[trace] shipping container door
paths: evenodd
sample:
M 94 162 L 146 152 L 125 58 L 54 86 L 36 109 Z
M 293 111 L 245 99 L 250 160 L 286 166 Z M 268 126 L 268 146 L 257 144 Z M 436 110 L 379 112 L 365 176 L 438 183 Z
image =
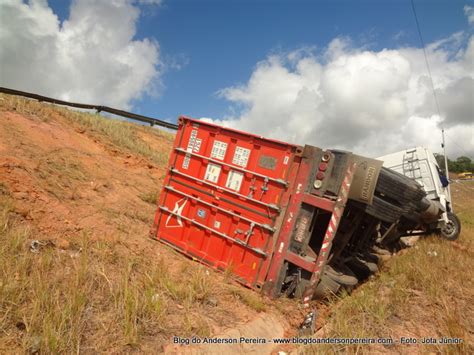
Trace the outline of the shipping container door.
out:
M 269 140 L 253 135 L 186 118 L 181 118 L 178 132 L 156 218 L 157 230 L 157 238 L 171 245 L 184 253 L 218 269 L 231 271 L 243 283 L 251 287 L 262 284 L 266 273 L 273 246 L 273 236 L 276 227 L 275 222 L 282 211 L 281 199 L 288 191 L 289 182 L 286 180 L 299 147 L 285 143 Z

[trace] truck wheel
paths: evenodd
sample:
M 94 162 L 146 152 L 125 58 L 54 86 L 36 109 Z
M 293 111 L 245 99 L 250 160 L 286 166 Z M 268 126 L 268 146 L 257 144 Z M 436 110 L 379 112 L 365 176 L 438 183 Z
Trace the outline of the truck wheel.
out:
M 357 280 L 357 283 L 355 284 L 353 283 L 349 285 L 346 283 L 347 284 L 342 284 L 340 283 L 342 289 L 343 289 L 349 294 L 351 294 L 359 282 L 358 278 L 356 276 L 349 267 L 344 264 L 339 264 L 338 267 L 343 273 Z
M 420 185 L 415 181 L 399 173 L 387 168 L 382 168 L 377 183 L 375 190 L 391 199 L 399 202 L 402 206 L 411 201 L 418 201 L 423 198 L 426 194 Z
M 327 265 L 326 266 L 324 271 L 324 275 L 328 277 L 342 286 L 353 286 L 357 285 L 358 281 L 357 277 L 352 273 L 350 269 L 348 271 L 348 268 L 343 266 L 336 269 L 331 266 Z
M 384 222 L 393 223 L 398 220 L 404 211 L 403 209 L 388 202 L 374 195 L 372 205 L 366 205 L 362 203 L 352 201 L 352 204 L 358 208 L 364 211 L 368 214 Z
M 440 236 L 446 239 L 451 241 L 455 240 L 459 237 L 461 230 L 461 224 L 458 218 L 454 213 L 448 212 L 447 215 L 448 219 L 448 223 L 439 231 Z
M 320 280 L 316 288 L 314 293 L 313 298 L 326 298 L 337 293 L 340 290 L 341 286 L 340 284 L 334 281 L 325 275 L 322 275 Z
M 313 295 L 313 299 L 323 299 L 335 294 L 339 291 L 341 286 L 336 282 L 324 275 L 322 275 Z M 310 284 L 310 280 L 302 279 L 296 288 L 294 293 L 294 297 L 301 300 L 306 289 Z
M 358 260 L 354 258 L 347 261 L 346 264 L 356 276 L 358 280 L 362 281 L 367 279 L 371 274 L 371 271 L 368 266 L 363 263 L 359 260 Z

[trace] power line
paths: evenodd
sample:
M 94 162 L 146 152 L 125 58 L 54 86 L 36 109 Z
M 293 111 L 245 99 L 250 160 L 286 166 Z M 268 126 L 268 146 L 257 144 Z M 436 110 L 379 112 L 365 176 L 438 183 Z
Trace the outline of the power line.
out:
M 440 111 L 437 97 L 432 76 L 431 71 L 426 52 L 425 46 L 420 27 L 415 7 L 414 0 L 411 0 L 411 3 L 414 16 L 423 51 L 424 56 L 427 69 L 430 80 L 436 107 L 438 115 L 441 120 L 441 115 Z M 442 146 L 444 155 L 445 167 L 445 172 L 448 177 L 449 175 L 448 164 L 448 160 L 446 152 L 445 141 L 445 137 L 444 126 L 443 124 L 441 128 L 442 138 Z M 451 197 L 450 187 L 448 184 L 447 189 L 447 195 L 450 201 Z
M 441 118 L 440 110 L 438 101 L 431 72 L 431 71 L 425 47 L 425 45 L 420 27 L 419 21 L 417 16 L 416 9 L 414 4 L 414 0 L 411 0 L 411 4 L 415 20 L 423 51 L 425 61 L 430 80 L 436 107 L 439 117 Z M 447 138 L 462 151 L 467 155 L 469 155 L 465 149 L 449 136 L 446 133 L 444 129 L 444 124 L 441 129 L 444 136 L 445 134 Z M 444 149 L 444 143 L 443 146 Z
M 424 42 L 417 15 L 414 3 L 414 0 L 411 0 L 411 3 L 414 16 L 419 36 L 423 51 L 425 61 L 432 89 L 436 107 L 439 116 L 441 119 L 441 116 L 437 97 L 431 72 L 430 66 L 428 60 Z M 444 128 L 441 129 L 444 131 Z

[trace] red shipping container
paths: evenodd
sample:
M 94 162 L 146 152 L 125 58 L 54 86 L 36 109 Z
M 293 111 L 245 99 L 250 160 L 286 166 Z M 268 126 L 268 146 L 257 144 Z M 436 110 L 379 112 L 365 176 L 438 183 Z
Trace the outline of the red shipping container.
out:
M 188 118 L 180 117 L 178 130 L 154 223 L 155 229 L 153 233 L 158 240 L 205 264 L 222 271 L 227 270 L 244 285 L 261 290 L 270 297 L 278 297 L 282 292 L 298 294 L 306 304 L 316 292 L 323 269 L 328 261 L 334 239 L 346 205 L 356 165 L 351 154 L 346 152 L 334 152 L 307 145 L 303 147 L 278 141 Z
M 168 244 L 183 253 L 219 270 L 230 270 L 242 283 L 250 287 L 260 288 L 265 280 L 274 247 L 273 235 L 279 229 L 289 198 L 289 188 L 295 178 L 302 150 L 299 146 L 273 140 L 181 116 L 179 120 L 179 127 L 160 199 L 159 208 L 155 217 L 156 235 L 157 239 Z

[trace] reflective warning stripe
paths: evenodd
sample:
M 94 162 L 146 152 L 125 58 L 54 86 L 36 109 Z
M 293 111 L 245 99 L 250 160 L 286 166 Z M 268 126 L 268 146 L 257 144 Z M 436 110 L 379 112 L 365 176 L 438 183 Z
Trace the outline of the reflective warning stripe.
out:
M 334 209 L 326 231 L 313 275 L 310 285 L 305 291 L 303 298 L 303 303 L 306 307 L 312 298 L 320 276 L 322 269 L 328 258 L 330 249 L 345 207 L 348 197 L 349 192 L 355 169 L 355 164 L 351 164 L 347 170 L 345 178 L 344 178 L 338 198 L 338 203 Z

